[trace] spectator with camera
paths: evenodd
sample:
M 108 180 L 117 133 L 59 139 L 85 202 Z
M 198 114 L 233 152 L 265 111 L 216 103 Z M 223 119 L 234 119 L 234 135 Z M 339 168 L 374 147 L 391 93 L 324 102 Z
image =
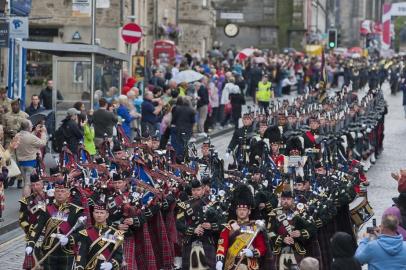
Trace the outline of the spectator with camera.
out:
M 23 191 L 25 195 L 29 195 L 30 191 L 30 176 L 33 172 L 37 166 L 37 154 L 41 153 L 41 148 L 47 144 L 47 136 L 46 127 L 42 125 L 37 125 L 35 132 L 40 132 L 40 139 L 34 134 L 32 132 L 32 123 L 28 120 L 24 120 L 21 124 L 21 130 L 18 134 L 21 143 L 16 149 L 16 156 L 20 170 L 22 175 L 22 179 L 24 183 L 24 189 Z M 20 181 L 18 187 L 21 187 Z
M 399 222 L 397 217 L 393 215 L 384 215 L 380 228 L 376 228 L 371 232 L 364 233 L 364 237 L 360 242 L 355 254 L 355 258 L 362 264 L 367 264 L 369 270 L 388 269 L 403 269 L 406 265 L 406 242 L 403 241 L 403 236 L 397 233 Z

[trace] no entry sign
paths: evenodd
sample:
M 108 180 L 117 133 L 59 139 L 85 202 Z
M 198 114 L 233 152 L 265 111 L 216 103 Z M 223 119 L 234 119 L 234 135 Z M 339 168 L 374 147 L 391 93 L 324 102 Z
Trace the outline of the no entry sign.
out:
M 122 33 L 121 33 L 123 40 L 127 43 L 133 44 L 137 43 L 141 40 L 142 36 L 142 30 L 140 26 L 134 23 L 127 23 L 122 29 Z

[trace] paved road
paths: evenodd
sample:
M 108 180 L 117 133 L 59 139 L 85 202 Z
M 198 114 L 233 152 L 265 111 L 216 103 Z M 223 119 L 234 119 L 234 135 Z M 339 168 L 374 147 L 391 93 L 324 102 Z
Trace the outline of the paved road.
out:
M 401 104 L 400 94 L 394 97 L 389 94 L 388 86 L 385 85 L 385 92 L 389 107 L 389 113 L 386 118 L 385 131 L 384 151 L 374 167 L 372 167 L 368 173 L 368 178 L 371 184 L 368 190 L 368 197 L 371 204 L 375 211 L 378 224 L 380 223 L 382 213 L 388 207 L 392 205 L 391 198 L 397 195 L 396 184 L 390 177 L 390 173 L 399 169 L 406 165 L 406 137 L 403 135 L 406 134 L 406 121 Z M 0 269 L 16 270 L 21 268 L 25 246 L 22 235 L 18 232 L 13 232 L 17 237 L 5 243 L 0 245 Z M 219 153 L 220 157 L 224 157 L 225 152 L 231 137 L 231 132 L 217 138 L 212 139 L 212 142 Z M 364 228 L 370 225 L 368 223 Z

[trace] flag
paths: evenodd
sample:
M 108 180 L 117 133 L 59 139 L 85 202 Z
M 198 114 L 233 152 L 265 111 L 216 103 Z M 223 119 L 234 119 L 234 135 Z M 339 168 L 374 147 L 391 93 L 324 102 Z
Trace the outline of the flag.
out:
M 325 57 L 324 49 L 322 49 L 321 60 L 321 68 L 320 70 L 321 74 L 320 74 L 321 76 L 319 84 L 319 93 L 318 98 L 320 103 L 322 103 L 326 97 L 327 96 L 326 89 L 328 80 L 327 73 Z
M 155 187 L 155 185 L 154 181 L 150 175 L 146 172 L 142 165 L 137 164 L 134 168 L 134 173 L 135 177 L 148 184 L 152 186 L 153 187 Z M 154 197 L 154 195 L 153 193 L 148 191 L 143 195 L 142 200 L 141 199 L 143 205 L 147 205 L 150 199 Z

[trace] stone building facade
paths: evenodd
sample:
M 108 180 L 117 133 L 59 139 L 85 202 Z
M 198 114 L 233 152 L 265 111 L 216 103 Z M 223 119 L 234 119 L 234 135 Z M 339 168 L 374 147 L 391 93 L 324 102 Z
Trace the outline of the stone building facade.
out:
M 213 43 L 213 37 L 215 33 L 216 18 L 212 0 L 153 0 L 149 2 L 148 9 L 148 33 L 146 38 L 149 49 L 150 47 L 151 49 L 153 41 L 159 38 L 158 29 L 160 25 L 170 23 L 176 25 L 180 31 L 180 36 L 176 41 L 179 52 L 184 54 L 189 51 L 197 50 L 203 56 L 209 48 L 210 49 Z

